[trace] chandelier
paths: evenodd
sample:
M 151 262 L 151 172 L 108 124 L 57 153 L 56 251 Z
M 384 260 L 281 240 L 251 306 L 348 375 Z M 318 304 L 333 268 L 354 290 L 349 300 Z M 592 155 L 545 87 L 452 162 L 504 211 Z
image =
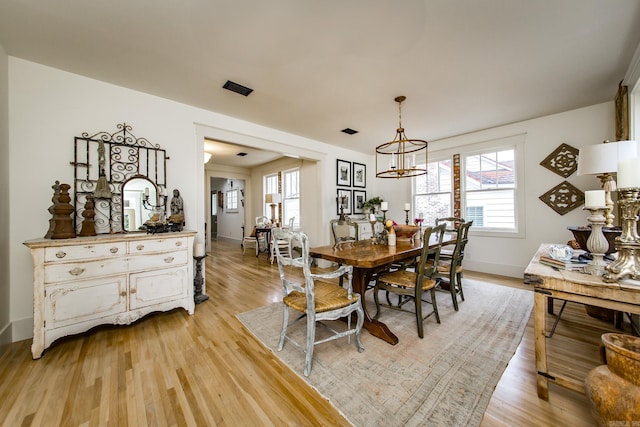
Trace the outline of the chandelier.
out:
M 404 178 L 417 176 L 427 174 L 427 141 L 407 138 L 401 123 L 401 104 L 407 98 L 404 96 L 399 96 L 394 99 L 398 103 L 399 113 L 399 125 L 397 129 L 395 138 L 390 142 L 384 143 L 376 147 L 376 177 L 383 178 Z

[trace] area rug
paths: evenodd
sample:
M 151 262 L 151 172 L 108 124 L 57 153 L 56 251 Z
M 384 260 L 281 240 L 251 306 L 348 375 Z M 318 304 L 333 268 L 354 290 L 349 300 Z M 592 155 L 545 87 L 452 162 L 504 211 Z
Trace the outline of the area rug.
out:
M 425 321 L 424 339 L 418 339 L 415 315 L 382 308 L 380 319 L 399 337 L 399 343 L 393 346 L 372 336 L 366 331 L 362 332 L 363 353 L 358 353 L 352 339 L 351 345 L 344 339 L 315 346 L 312 370 L 306 381 L 326 398 L 355 426 L 479 426 L 494 389 L 521 340 L 533 306 L 533 294 L 529 291 L 465 279 L 465 299 L 458 312 L 454 311 L 449 293 L 436 293 L 441 323 L 437 324 L 433 316 Z M 302 376 L 304 365 L 304 353 L 288 342 L 281 352 L 276 351 L 282 319 L 282 307 L 279 302 L 271 305 L 240 314 L 238 318 L 264 345 L 271 349 L 287 365 Z M 304 342 L 305 322 L 299 322 L 295 325 L 298 342 Z M 375 304 L 369 300 L 370 292 L 366 294 L 370 313 L 375 313 Z

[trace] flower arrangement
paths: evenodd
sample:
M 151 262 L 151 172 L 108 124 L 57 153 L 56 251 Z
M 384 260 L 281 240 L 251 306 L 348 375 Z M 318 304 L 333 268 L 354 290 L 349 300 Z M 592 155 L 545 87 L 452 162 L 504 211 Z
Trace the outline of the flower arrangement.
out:
M 385 224 L 388 234 L 395 234 L 395 230 L 394 227 L 398 225 L 397 224 L 394 220 L 388 219 Z
M 414 220 L 414 224 L 419 225 L 417 226 L 421 227 L 424 220 L 423 218 L 415 218 Z

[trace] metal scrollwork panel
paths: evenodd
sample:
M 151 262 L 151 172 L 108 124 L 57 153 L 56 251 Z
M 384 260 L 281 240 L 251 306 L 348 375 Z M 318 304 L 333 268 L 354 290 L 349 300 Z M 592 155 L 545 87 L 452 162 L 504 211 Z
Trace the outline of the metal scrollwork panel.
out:
M 80 230 L 82 225 L 84 207 L 89 195 L 94 198 L 95 226 L 97 234 L 119 233 L 124 232 L 123 221 L 123 187 L 126 182 L 137 177 L 143 177 L 152 181 L 158 190 L 166 194 L 166 170 L 168 157 L 165 150 L 143 138 L 137 138 L 131 133 L 132 127 L 123 122 L 117 125 L 117 131 L 112 133 L 103 131 L 92 135 L 85 133 L 75 138 L 74 151 L 74 159 L 71 163 L 74 167 L 74 206 L 75 210 L 74 225 L 77 234 Z

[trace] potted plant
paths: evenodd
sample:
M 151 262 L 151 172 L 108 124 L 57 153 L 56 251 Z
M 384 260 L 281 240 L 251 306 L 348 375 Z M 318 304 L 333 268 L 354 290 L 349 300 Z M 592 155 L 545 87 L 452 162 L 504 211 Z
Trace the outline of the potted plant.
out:
M 383 201 L 382 197 L 376 196 L 374 197 L 369 199 L 364 202 L 363 207 L 365 209 L 369 209 L 371 213 L 375 213 L 376 207 L 376 206 L 380 206 L 380 205 Z

